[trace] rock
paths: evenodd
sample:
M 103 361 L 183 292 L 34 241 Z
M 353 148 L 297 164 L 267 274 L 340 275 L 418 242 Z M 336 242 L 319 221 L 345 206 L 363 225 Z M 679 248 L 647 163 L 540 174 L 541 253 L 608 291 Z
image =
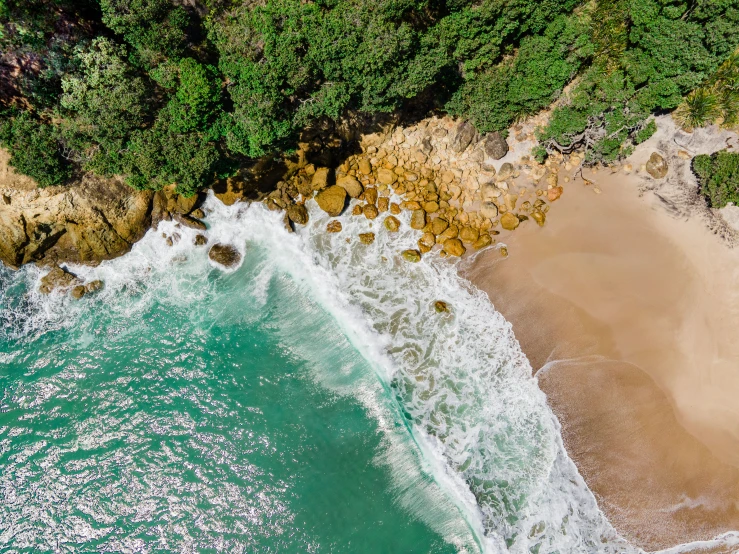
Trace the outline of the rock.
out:
M 239 201 L 243 200 L 245 193 L 245 183 L 242 178 L 235 176 L 219 181 L 213 188 L 215 196 L 225 205 L 229 206 L 234 204 Z
M 233 246 L 228 244 L 216 243 L 210 249 L 208 255 L 211 260 L 227 268 L 235 267 L 241 260 L 241 255 L 237 249 Z
M 561 186 L 557 186 L 547 190 L 547 197 L 550 202 L 556 201 L 561 196 L 563 192 L 563 188 Z
M 377 173 L 377 179 L 378 183 L 387 185 L 391 185 L 397 181 L 397 175 L 392 170 L 384 168 L 380 168 Z
M 425 232 L 422 236 L 417 242 L 419 249 L 422 253 L 427 253 L 432 249 L 436 242 L 434 234 L 430 232 Z
M 340 221 L 336 220 L 331 220 L 333 221 L 328 222 L 326 229 L 327 234 L 328 233 L 338 233 L 342 231 L 342 225 Z
M 473 227 L 465 226 L 459 232 L 459 238 L 465 243 L 471 244 L 478 240 L 479 236 L 479 231 Z
M 493 219 L 497 217 L 499 212 L 498 207 L 495 203 L 491 202 L 484 202 L 480 209 L 480 213 L 484 218 Z
M 434 308 L 437 313 L 440 313 L 449 312 L 449 307 L 447 303 L 443 301 L 436 301 L 434 304 Z
M 646 171 L 655 179 L 660 179 L 665 177 L 668 171 L 668 165 L 666 161 L 660 154 L 653 152 L 650 157 L 646 165 Z
M 336 217 L 340 215 L 344 208 L 347 194 L 345 189 L 337 185 L 333 185 L 319 192 L 316 197 L 316 201 L 322 210 L 332 217 Z
M 498 170 L 496 179 L 500 180 L 504 180 L 512 176 L 514 172 L 514 168 L 512 164 L 507 162 L 502 164 L 499 171 Z
M 193 217 L 186 215 L 175 213 L 173 215 L 173 219 L 182 225 L 196 230 L 205 231 L 207 228 L 205 224 L 201 221 Z
M 202 219 L 205 217 L 205 213 L 202 209 L 198 208 L 197 208 L 188 214 L 188 215 L 196 219 Z
M 379 197 L 377 201 L 378 210 L 382 213 L 383 212 L 387 212 L 389 208 L 389 198 L 385 197 Z
M 350 197 L 354 198 L 358 198 L 362 194 L 363 190 L 361 183 L 355 178 L 351 176 L 347 175 L 341 177 L 337 179 L 337 186 L 343 188 L 348 193 Z
M 195 246 L 202 246 L 206 244 L 207 244 L 208 240 L 206 236 L 202 234 L 199 234 L 195 236 L 194 241 L 193 241 Z
M 399 204 L 395 203 L 390 203 L 390 213 L 394 215 L 398 215 L 401 213 L 401 209 Z
M 366 175 L 370 175 L 372 171 L 371 163 L 365 158 L 361 158 L 358 164 L 359 171 L 363 174 Z
M 364 192 L 364 200 L 369 204 L 376 204 L 378 199 L 378 193 L 376 188 L 372 187 L 367 187 Z
M 439 203 L 435 201 L 424 202 L 423 207 L 424 211 L 429 214 L 437 212 L 439 209 Z
M 453 151 L 459 153 L 463 152 L 469 145 L 472 141 L 476 134 L 476 131 L 473 125 L 467 121 L 463 121 L 458 125 L 450 143 L 450 146 Z
M 40 280 L 39 292 L 43 294 L 49 294 L 54 291 L 64 292 L 77 285 L 81 284 L 80 279 L 70 272 L 58 266 L 56 266 Z
M 449 224 L 447 220 L 440 217 L 436 217 L 431 223 L 431 232 L 435 235 L 440 235 L 448 228 Z
M 418 230 L 423 229 L 426 225 L 426 211 L 419 209 L 412 211 L 410 224 L 411 228 Z
M 90 294 L 98 291 L 103 288 L 104 284 L 102 280 L 94 280 L 89 282 L 84 285 L 85 291 L 86 294 Z
M 483 201 L 491 202 L 502 195 L 502 191 L 498 187 L 491 183 L 482 184 L 480 192 Z
M 171 213 L 176 214 L 189 214 L 195 207 L 199 199 L 199 194 L 194 194 L 188 197 L 176 192 L 176 185 L 168 185 L 161 190 L 166 199 L 166 210 Z
M 520 222 L 519 218 L 511 212 L 507 212 L 500 218 L 500 222 L 503 228 L 510 231 L 515 230 L 519 226 Z
M 446 241 L 450 239 L 454 239 L 458 237 L 458 227 L 455 225 L 449 225 L 449 227 L 440 235 L 436 237 L 436 242 L 442 244 Z
M 391 215 L 386 217 L 384 221 L 384 225 L 387 230 L 391 232 L 397 232 L 400 227 L 400 221 L 395 217 Z
M 500 246 L 500 253 L 502 257 L 507 257 L 508 255 L 508 249 L 506 246 L 502 246 L 501 248 Z
M 508 151 L 508 145 L 505 139 L 499 132 L 494 132 L 489 134 L 485 137 L 484 148 L 486 154 L 496 160 L 500 159 L 506 155 Z
M 314 191 L 319 191 L 324 189 L 329 186 L 330 171 L 332 171 L 327 167 L 319 167 L 313 174 L 310 184 L 310 188 Z
M 363 213 L 366 218 L 371 220 L 377 218 L 379 214 L 379 210 L 377 208 L 374 204 L 366 204 L 363 208 Z
M 371 232 L 367 232 L 369 233 L 360 233 L 359 236 L 360 242 L 366 245 L 372 244 L 374 242 L 375 238 L 375 233 Z
M 309 219 L 308 211 L 304 205 L 300 204 L 291 204 L 287 210 L 287 215 L 290 221 L 295 222 L 293 223 L 304 225 L 308 223 Z
M 419 202 L 413 201 L 406 201 L 401 203 L 400 208 L 412 211 L 421 209 L 421 205 Z
M 412 263 L 416 263 L 421 261 L 421 253 L 417 250 L 412 249 L 408 249 L 401 252 L 402 257 L 407 261 Z
M 78 286 L 73 287 L 70 293 L 70 295 L 73 299 L 78 300 L 82 298 L 85 294 L 86 292 L 85 287 L 81 285 L 76 285 Z
M 476 162 L 480 162 L 484 161 L 485 157 L 485 156 L 484 152 L 480 149 L 476 149 L 472 151 L 472 152 L 469 156 L 469 160 Z
M 480 235 L 478 239 L 472 245 L 475 250 L 479 250 L 492 244 L 492 238 L 489 234 L 485 233 Z
M 363 206 L 360 204 L 355 204 L 352 210 L 352 215 L 357 216 L 363 215 Z
M 466 249 L 458 238 L 451 238 L 443 242 L 443 251 L 447 253 L 448 255 L 460 257 L 466 252 Z

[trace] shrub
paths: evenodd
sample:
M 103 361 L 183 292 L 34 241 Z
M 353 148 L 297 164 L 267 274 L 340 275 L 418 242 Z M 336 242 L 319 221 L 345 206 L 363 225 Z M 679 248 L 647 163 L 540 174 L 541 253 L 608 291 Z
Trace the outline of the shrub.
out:
M 724 150 L 710 155 L 701 155 L 695 156 L 692 162 L 692 168 L 698 179 L 701 192 L 707 199 L 711 207 L 721 208 L 731 202 L 739 206 L 739 153 L 735 153 Z

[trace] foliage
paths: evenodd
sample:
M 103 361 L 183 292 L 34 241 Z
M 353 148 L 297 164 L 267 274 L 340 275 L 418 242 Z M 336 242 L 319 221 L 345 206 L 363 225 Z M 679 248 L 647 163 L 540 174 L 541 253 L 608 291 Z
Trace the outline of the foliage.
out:
M 713 89 L 709 89 L 701 87 L 691 92 L 678 107 L 674 112 L 674 116 L 684 129 L 692 129 L 698 127 L 702 127 L 713 122 L 721 113 L 719 101 L 717 92 Z
M 708 200 L 710 205 L 715 208 L 721 208 L 731 202 L 739 206 L 739 153 L 733 153 L 725 150 L 709 155 L 699 155 L 693 158 L 692 167 L 698 178 L 702 193 Z
M 53 128 L 36 120 L 27 112 L 23 112 L 12 118 L 7 113 L 0 123 L 0 144 L 11 152 L 10 164 L 18 171 L 35 179 L 38 184 L 43 187 L 61 184 L 71 176 L 71 169 L 68 163 L 61 156 L 57 139 L 54 134 Z

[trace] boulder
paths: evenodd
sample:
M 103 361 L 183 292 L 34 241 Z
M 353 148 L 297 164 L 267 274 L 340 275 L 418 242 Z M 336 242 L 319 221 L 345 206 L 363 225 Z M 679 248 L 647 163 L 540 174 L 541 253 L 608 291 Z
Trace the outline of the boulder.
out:
M 371 232 L 367 232 L 369 233 L 360 233 L 359 236 L 360 242 L 366 245 L 372 244 L 374 242 L 375 238 L 375 233 Z
M 504 180 L 512 176 L 514 172 L 514 166 L 510 163 L 507 162 L 502 164 L 497 174 L 496 178 L 499 180 Z
M 516 229 L 519 226 L 520 222 L 519 218 L 511 212 L 507 212 L 501 217 L 500 222 L 502 227 L 507 230 L 512 231 Z
M 434 303 L 434 308 L 437 313 L 440 313 L 449 312 L 449 307 L 447 303 L 439 300 Z
M 181 214 L 175 213 L 173 215 L 173 219 L 182 225 L 186 227 L 191 228 L 196 230 L 205 231 L 207 228 L 205 224 L 200 220 L 195 218 L 188 215 Z
M 440 217 L 436 217 L 431 223 L 431 232 L 435 235 L 440 235 L 448 228 L 449 224 L 447 220 Z
M 210 249 L 208 255 L 211 260 L 227 268 L 235 267 L 241 260 L 241 255 L 237 249 L 233 246 L 228 244 L 216 243 Z
M 367 187 L 364 192 L 364 200 L 369 204 L 377 204 L 378 198 L 378 193 L 376 188 L 372 187 Z
M 472 245 L 475 250 L 479 250 L 483 248 L 492 244 L 492 238 L 489 234 L 485 233 L 480 235 L 478 239 Z
M 354 198 L 358 198 L 362 194 L 363 190 L 361 183 L 355 178 L 349 175 L 345 175 L 337 179 L 337 186 L 343 188 L 348 193 L 350 197 Z
M 357 216 L 363 215 L 363 206 L 360 204 L 355 204 L 352 210 L 352 215 Z
M 208 240 L 206 236 L 202 234 L 197 234 L 199 235 L 196 235 L 193 242 L 195 246 L 202 246 L 206 244 L 207 244 Z
M 336 217 L 340 215 L 344 208 L 347 194 L 345 189 L 337 185 L 333 185 L 323 190 L 316 196 L 316 200 L 320 208 L 330 216 L 332 217 Z
M 71 291 L 70 290 L 70 295 L 73 299 L 78 300 L 82 298 L 86 293 L 86 288 L 82 285 L 78 285 L 74 287 L 73 287 Z
M 372 171 L 371 163 L 365 158 L 363 158 L 359 160 L 358 167 L 360 172 L 365 175 L 370 175 Z
M 387 230 L 391 232 L 397 232 L 400 227 L 400 221 L 395 217 L 391 215 L 386 217 L 384 221 L 384 225 Z
M 389 198 L 385 197 L 379 197 L 377 201 L 377 206 L 379 211 L 382 212 L 387 212 L 389 208 Z
M 547 197 L 550 202 L 557 201 L 555 200 L 559 199 L 563 192 L 563 188 L 561 186 L 557 186 L 551 188 L 547 190 Z
M 42 294 L 49 294 L 54 291 L 64 292 L 72 288 L 81 284 L 80 279 L 72 273 L 58 266 L 54 266 L 45 276 L 41 278 L 39 290 Z
M 188 214 L 188 215 L 196 219 L 202 219 L 205 217 L 205 213 L 201 208 L 197 208 Z
M 309 218 L 307 210 L 305 206 L 301 204 L 291 204 L 287 210 L 287 215 L 290 221 L 295 222 L 293 223 L 304 225 L 308 223 Z
M 342 225 L 340 221 L 336 220 L 331 220 L 333 221 L 328 222 L 326 229 L 327 234 L 328 233 L 338 233 L 342 231 Z
M 506 155 L 508 151 L 508 145 L 504 137 L 498 132 L 488 133 L 485 139 L 484 144 L 485 153 L 497 161 Z
M 465 226 L 459 232 L 459 238 L 465 243 L 471 244 L 477 241 L 479 237 L 479 231 L 473 227 Z
M 417 242 L 419 249 L 422 253 L 426 253 L 430 251 L 436 243 L 436 239 L 433 233 L 429 232 L 425 232 L 422 236 Z
M 412 263 L 416 263 L 421 261 L 421 253 L 417 250 L 413 249 L 409 249 L 401 252 L 402 257 L 407 261 Z
M 436 241 L 437 243 L 442 244 L 446 241 L 450 239 L 454 239 L 458 237 L 459 230 L 456 225 L 450 225 L 441 235 L 437 236 Z
M 329 184 L 330 173 L 330 169 L 326 167 L 319 167 L 313 174 L 310 184 L 310 188 L 314 191 L 319 191 L 325 189 Z
M 484 202 L 480 209 L 480 214 L 485 218 L 491 219 L 495 219 L 498 215 L 499 210 L 497 205 L 493 202 Z
M 362 209 L 364 216 L 368 219 L 372 220 L 377 218 L 379 214 L 379 210 L 377 208 L 374 204 L 366 204 Z
M 457 127 L 451 140 L 450 145 L 451 149 L 455 152 L 460 153 L 464 151 L 469 146 L 476 134 L 476 131 L 473 125 L 467 121 L 462 121 Z
M 401 213 L 401 209 L 399 204 L 392 202 L 394 203 L 390 203 L 390 210 L 389 208 L 390 213 L 394 215 L 398 215 Z
M 437 212 L 439 210 L 439 206 L 438 202 L 434 201 L 429 201 L 424 203 L 423 204 L 423 208 L 425 212 L 430 214 L 433 213 Z
M 668 171 L 668 165 L 665 159 L 661 155 L 656 152 L 653 152 L 650 157 L 646 165 L 646 171 L 655 179 L 661 179 L 665 177 Z
M 542 211 L 538 210 L 534 210 L 531 215 L 532 217 L 540 227 L 544 225 L 545 224 L 546 216 Z
M 397 178 L 396 173 L 389 169 L 383 168 L 378 169 L 377 176 L 377 180 L 379 184 L 391 185 L 396 182 Z
M 452 238 L 447 240 L 443 244 L 443 251 L 447 253 L 448 255 L 453 256 L 461 257 L 466 251 L 466 250 L 461 241 L 457 238 Z
M 426 225 L 426 211 L 419 209 L 412 211 L 410 224 L 411 228 L 418 230 L 423 229 Z

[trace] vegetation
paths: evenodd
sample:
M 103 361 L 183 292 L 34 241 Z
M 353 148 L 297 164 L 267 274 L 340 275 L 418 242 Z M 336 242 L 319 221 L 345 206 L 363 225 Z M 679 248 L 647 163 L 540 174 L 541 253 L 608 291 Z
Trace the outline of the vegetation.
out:
M 294 149 L 301 129 L 327 119 L 338 119 L 350 112 L 379 113 L 420 106 L 471 120 L 481 132 L 507 129 L 513 122 L 557 102 L 549 126 L 542 130 L 538 156 L 585 147 L 589 162 L 615 160 L 655 131 L 649 115 L 685 104 L 681 111 L 693 126 L 720 115 L 726 123 L 736 116 L 736 49 L 739 44 L 739 0 L 418 0 L 265 0 L 202 0 L 195 2 L 161 0 L 0 0 L 0 118 L 0 143 L 13 151 L 13 165 L 45 185 L 61 183 L 77 169 L 106 175 L 121 174 L 133 187 L 156 189 L 174 181 L 182 193 L 192 193 L 252 158 Z
M 707 199 L 711 207 L 722 208 L 730 202 L 739 206 L 739 153 L 733 153 L 725 150 L 709 155 L 699 155 L 694 158 L 692 164 L 693 170 L 698 178 L 702 193 Z

